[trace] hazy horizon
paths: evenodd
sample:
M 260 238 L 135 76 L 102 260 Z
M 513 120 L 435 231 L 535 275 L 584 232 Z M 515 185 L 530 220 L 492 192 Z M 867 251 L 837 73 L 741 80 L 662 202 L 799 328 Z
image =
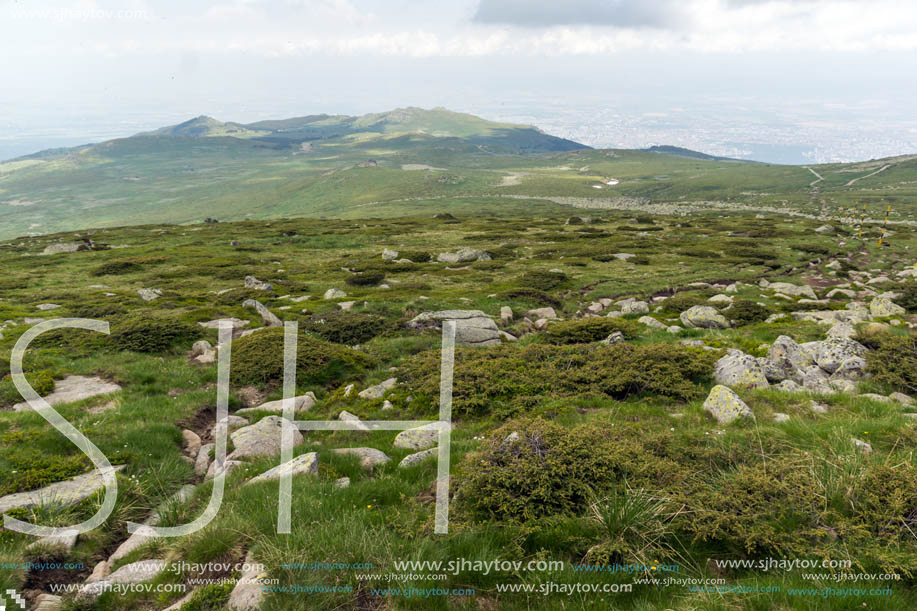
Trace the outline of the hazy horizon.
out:
M 0 0 L 0 36 L 6 60 L 0 68 L 6 87 L 0 95 L 0 159 L 130 135 L 207 114 L 221 120 L 243 122 L 318 113 L 361 114 L 406 106 L 445 107 L 490 119 L 534 124 L 547 132 L 598 147 L 641 148 L 657 144 L 677 145 L 707 153 L 780 163 L 852 161 L 917 152 L 917 121 L 911 110 L 917 86 L 908 76 L 917 64 L 917 7 L 891 2 L 796 0 L 689 0 L 685 1 L 575 0 L 562 4 L 509 0 L 462 0 L 451 3 L 365 0 L 291 0 L 277 4 L 255 0 L 181 3 L 137 0 L 30 4 Z

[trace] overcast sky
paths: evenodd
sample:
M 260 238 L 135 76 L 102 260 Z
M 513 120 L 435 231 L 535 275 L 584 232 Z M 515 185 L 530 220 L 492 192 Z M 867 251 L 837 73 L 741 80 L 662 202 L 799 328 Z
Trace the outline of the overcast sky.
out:
M 6 143 L 31 138 L 65 139 L 117 135 L 202 113 L 239 121 L 320 112 L 359 113 L 406 105 L 441 106 L 493 114 L 507 104 L 515 112 L 527 103 L 536 117 L 558 104 L 628 104 L 653 108 L 701 104 L 709 98 L 745 106 L 825 104 L 854 106 L 879 103 L 890 118 L 912 114 L 917 52 L 917 2 L 881 0 L 448 0 L 164 0 L 67 1 L 0 0 L 0 159 Z

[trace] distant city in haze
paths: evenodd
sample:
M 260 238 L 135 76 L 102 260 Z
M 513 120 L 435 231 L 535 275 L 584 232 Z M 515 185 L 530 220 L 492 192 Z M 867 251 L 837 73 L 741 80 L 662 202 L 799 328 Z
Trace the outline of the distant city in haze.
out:
M 596 148 L 645 148 L 655 145 L 674 145 L 713 155 L 780 164 L 811 164 L 855 161 L 917 153 L 917 118 L 897 118 L 880 102 L 866 103 L 857 107 L 823 104 L 784 104 L 765 111 L 748 103 L 698 102 L 673 107 L 641 101 L 591 100 L 545 100 L 544 95 L 535 100 L 518 99 L 508 103 L 457 104 L 448 108 L 478 115 L 491 120 L 534 125 L 551 134 L 577 141 Z M 6 120 L 0 140 L 0 159 L 8 159 L 50 148 L 72 146 L 126 136 L 187 120 L 198 114 L 211 115 L 220 120 L 245 122 L 268 118 L 280 118 L 322 112 L 330 114 L 362 114 L 363 110 L 352 110 L 348 105 L 298 109 L 289 103 L 285 110 L 259 111 L 249 105 L 243 110 L 202 108 L 196 113 L 168 113 L 152 110 L 147 114 L 133 110 L 122 117 L 86 118 L 58 118 L 60 125 L 52 126 Z M 392 108 L 378 107 L 365 110 L 381 112 Z

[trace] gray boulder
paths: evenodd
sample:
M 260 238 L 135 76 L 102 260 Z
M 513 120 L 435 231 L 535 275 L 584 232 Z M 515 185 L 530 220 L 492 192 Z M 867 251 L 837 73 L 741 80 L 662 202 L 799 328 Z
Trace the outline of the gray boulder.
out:
M 720 384 L 742 388 L 765 388 L 769 386 L 767 378 L 755 358 L 736 350 L 730 350 L 728 354 L 719 359 L 716 363 L 714 369 L 714 378 Z
M 487 261 L 491 260 L 491 256 L 484 250 L 467 247 L 464 247 L 453 253 L 445 252 L 438 255 L 437 259 L 439 262 L 451 264 L 479 261 Z
M 252 308 L 256 310 L 259 315 L 261 315 L 264 325 L 268 327 L 277 327 L 283 325 L 282 321 L 265 306 L 258 301 L 253 299 L 248 299 L 243 302 L 243 307 Z
M 390 462 L 391 459 L 383 452 L 374 448 L 360 447 L 362 448 L 344 448 L 332 450 L 336 454 L 353 455 L 359 457 L 361 467 L 367 470 L 370 470 L 377 466 Z
M 358 393 L 358 397 L 366 399 L 377 399 L 383 397 L 386 392 L 397 385 L 397 378 L 389 378 L 378 384 L 369 387 Z
M 876 297 L 870 302 L 869 307 L 870 314 L 875 317 L 900 316 L 906 314 L 906 309 L 892 302 L 890 298 L 881 295 Z
M 861 344 L 852 339 L 834 336 L 827 339 L 819 343 L 815 353 L 815 360 L 818 365 L 828 373 L 832 373 L 836 371 L 844 361 L 850 358 L 863 356 L 867 349 Z
M 429 424 L 420 427 L 403 431 L 396 436 L 393 445 L 398 448 L 420 450 L 430 448 L 438 443 L 439 431 L 437 425 L 433 424 Z
M 61 380 L 56 381 L 55 390 L 43 398 L 51 406 L 79 401 L 95 396 L 113 393 L 121 390 L 120 385 L 95 377 L 80 376 L 70 375 Z M 31 409 L 27 402 L 20 402 L 13 406 L 13 411 L 25 411 Z
M 818 298 L 811 286 L 803 285 L 802 286 L 784 282 L 776 282 L 774 283 L 770 283 L 767 288 L 770 290 L 787 295 L 798 297 L 803 297 L 815 300 Z
M 148 288 L 142 288 L 137 291 L 138 294 L 144 301 L 149 302 L 153 301 L 159 298 L 163 293 L 162 289 Z
M 281 448 L 283 418 L 279 416 L 267 416 L 256 423 L 239 429 L 230 435 L 235 449 L 227 458 L 231 460 L 242 458 L 260 456 L 271 456 L 279 453 Z M 303 436 L 295 427 L 292 433 L 294 447 L 303 443 Z
M 249 289 L 265 291 L 274 290 L 271 284 L 260 280 L 253 276 L 246 276 L 244 279 L 244 286 Z
M 411 454 L 402 459 L 398 466 L 400 468 L 405 468 L 413 466 L 433 457 L 437 455 L 438 449 L 436 448 L 431 448 L 412 454 Z
M 681 313 L 680 318 L 683 325 L 687 328 L 724 329 L 731 327 L 729 321 L 713 307 L 696 305 Z
M 737 394 L 725 386 L 717 385 L 712 388 L 703 406 L 704 410 L 711 414 L 719 423 L 724 424 L 729 423 L 741 418 L 753 417 L 753 413 Z
M 314 452 L 302 454 L 294 458 L 289 462 L 277 466 L 249 480 L 246 485 L 253 483 L 273 480 L 278 479 L 284 475 L 289 473 L 293 476 L 304 474 L 310 474 L 314 475 L 318 473 L 318 454 Z
M 443 321 L 454 320 L 456 324 L 456 333 L 455 340 L 457 345 L 470 346 L 492 346 L 501 344 L 499 329 L 493 319 L 480 310 L 443 310 L 445 311 L 425 312 L 420 314 L 407 323 L 408 328 L 419 329 L 434 327 L 440 328 Z

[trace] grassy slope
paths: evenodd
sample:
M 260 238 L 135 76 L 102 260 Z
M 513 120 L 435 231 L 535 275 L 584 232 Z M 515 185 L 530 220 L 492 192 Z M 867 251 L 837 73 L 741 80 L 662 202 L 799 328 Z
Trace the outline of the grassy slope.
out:
M 187 223 L 214 217 L 225 220 L 287 216 L 322 217 L 360 217 L 371 204 L 374 215 L 391 217 L 436 210 L 473 209 L 483 213 L 516 214 L 533 206 L 546 210 L 544 199 L 577 198 L 579 206 L 601 208 L 623 197 L 676 204 L 710 205 L 702 202 L 725 202 L 726 206 L 786 207 L 811 213 L 853 206 L 856 200 L 869 205 L 868 217 L 882 219 L 886 202 L 894 204 L 893 219 L 914 218 L 917 189 L 917 159 L 906 157 L 856 164 L 837 164 L 813 167 L 825 178 L 814 187 L 815 176 L 804 167 L 703 160 L 637 151 L 562 150 L 572 145 L 528 128 L 498 124 L 444 110 L 422 111 L 402 110 L 361 117 L 323 117 L 239 126 L 201 118 L 169 130 L 182 135 L 202 129 L 212 137 L 181 135 L 147 135 L 113 141 L 71 153 L 0 164 L 0 237 L 134 223 Z M 252 129 L 269 137 L 226 137 L 229 129 Z M 438 169 L 405 172 L 404 165 L 423 165 Z M 617 186 L 593 188 L 611 177 L 622 181 Z M 542 203 L 511 201 L 506 195 L 529 197 Z M 886 165 L 890 167 L 873 176 L 847 184 Z M 413 200 L 425 200 L 422 210 Z M 370 159 L 377 165 L 363 168 Z

